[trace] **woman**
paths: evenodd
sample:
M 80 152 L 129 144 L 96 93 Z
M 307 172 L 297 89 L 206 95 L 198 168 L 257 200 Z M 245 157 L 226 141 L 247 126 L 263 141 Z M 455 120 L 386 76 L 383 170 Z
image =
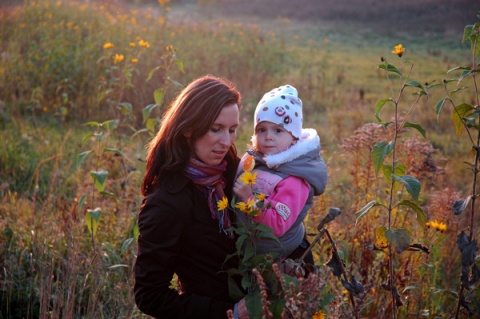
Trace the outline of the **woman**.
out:
M 213 76 L 206 76 L 195 80 L 179 93 L 164 116 L 159 132 L 149 145 L 145 175 L 142 186 L 142 192 L 145 197 L 139 215 L 138 255 L 135 266 L 135 298 L 138 308 L 145 313 L 157 318 L 226 318 L 226 310 L 234 308 L 235 301 L 229 297 L 226 269 L 237 267 L 236 261 L 232 258 L 225 262 L 227 255 L 235 253 L 235 242 L 230 227 L 233 219 L 228 210 L 218 211 L 216 202 L 226 196 L 231 199 L 231 190 L 238 160 L 236 150 L 233 144 L 239 122 L 240 94 L 230 82 Z M 178 276 L 178 290 L 171 288 L 171 283 L 174 273 Z

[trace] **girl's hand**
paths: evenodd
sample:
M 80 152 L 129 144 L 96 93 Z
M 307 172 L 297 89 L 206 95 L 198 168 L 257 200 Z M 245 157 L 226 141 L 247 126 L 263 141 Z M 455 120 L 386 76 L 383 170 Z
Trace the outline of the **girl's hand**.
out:
M 244 184 L 241 180 L 237 179 L 234 185 L 233 190 L 237 196 L 238 197 L 244 202 L 247 202 L 250 197 L 251 197 L 253 193 L 251 185 Z

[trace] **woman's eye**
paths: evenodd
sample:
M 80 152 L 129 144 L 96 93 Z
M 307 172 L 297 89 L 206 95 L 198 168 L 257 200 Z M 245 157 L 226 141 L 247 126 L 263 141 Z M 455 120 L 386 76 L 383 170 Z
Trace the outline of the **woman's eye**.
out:
M 236 129 L 231 129 L 228 131 L 232 134 L 236 133 Z
M 218 128 L 212 127 L 210 130 L 214 133 L 216 133 L 220 131 L 220 129 Z

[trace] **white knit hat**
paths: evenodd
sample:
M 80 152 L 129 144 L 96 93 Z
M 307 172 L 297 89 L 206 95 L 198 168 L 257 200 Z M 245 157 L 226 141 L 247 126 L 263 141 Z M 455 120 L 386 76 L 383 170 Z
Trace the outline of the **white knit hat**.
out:
M 302 124 L 303 120 L 302 107 L 302 102 L 298 97 L 298 92 L 292 85 L 284 85 L 267 92 L 261 99 L 256 108 L 254 116 L 255 122 L 255 128 L 260 122 L 267 121 L 279 125 L 292 134 L 295 138 L 300 139 L 302 132 Z

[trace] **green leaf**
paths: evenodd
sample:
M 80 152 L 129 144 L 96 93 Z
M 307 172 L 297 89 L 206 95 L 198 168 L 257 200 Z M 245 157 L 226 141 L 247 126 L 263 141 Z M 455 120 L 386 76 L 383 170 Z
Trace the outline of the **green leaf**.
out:
M 464 28 L 464 32 L 462 40 L 462 42 L 466 41 L 468 39 L 472 40 L 470 38 L 475 30 L 474 25 L 466 25 Z
M 135 239 L 138 240 L 139 234 L 139 228 L 138 221 L 137 221 L 133 229 L 133 234 Z
M 87 212 L 86 216 L 86 220 L 85 220 L 87 228 L 92 235 L 95 236 L 97 231 L 98 226 L 98 222 L 102 213 L 102 209 L 98 208 L 93 209 L 95 210 L 88 209 Z
M 86 151 L 79 154 L 78 153 L 76 157 L 75 168 L 79 168 L 81 163 L 92 151 L 90 150 L 88 151 Z
M 80 198 L 80 201 L 79 199 L 77 209 L 77 213 L 79 216 L 82 210 L 86 199 L 86 195 L 82 195 Z
M 378 121 L 381 122 L 383 121 L 380 118 L 380 112 L 383 107 L 386 103 L 390 102 L 394 103 L 393 99 L 389 98 L 388 99 L 384 99 L 377 101 L 375 108 L 375 115 Z
M 159 88 L 154 91 L 154 96 L 155 104 L 159 106 L 161 106 L 163 102 L 165 92 L 163 88 Z
M 129 238 L 123 242 L 121 249 L 121 253 L 123 253 L 127 250 L 129 245 L 133 242 L 134 238 Z
M 282 318 L 282 314 L 284 310 L 286 301 L 284 298 L 276 298 L 276 299 L 270 302 L 269 309 L 272 312 L 273 318 Z
M 424 211 L 414 202 L 407 200 L 402 200 L 402 201 L 395 205 L 394 207 L 399 206 L 406 206 L 412 209 L 416 212 L 418 222 L 421 227 L 425 227 L 426 221 L 426 216 Z
M 149 104 L 142 109 L 143 123 L 145 123 L 150 116 L 151 112 L 157 107 L 157 104 Z
M 148 83 L 149 79 L 150 81 L 156 71 L 160 69 L 160 66 L 158 66 L 156 67 L 150 71 L 147 77 L 147 80 L 146 80 Z
M 406 83 L 405 82 L 405 87 L 409 86 L 419 88 L 421 93 L 419 94 L 423 95 L 427 95 L 427 92 L 424 86 L 418 82 L 413 80 Z
M 104 191 L 100 191 L 100 194 L 104 196 L 108 196 L 120 201 L 121 200 L 116 194 L 109 192 Z
M 361 209 L 357 212 L 355 213 L 356 219 L 356 223 L 358 223 L 359 219 L 363 217 L 367 214 L 369 210 L 376 206 L 384 206 L 380 204 L 375 200 L 373 200 L 368 203 Z
M 179 69 L 182 73 L 185 73 L 184 69 L 184 65 L 182 61 L 178 59 L 174 59 L 174 61 Z
M 437 103 L 436 108 L 436 110 L 437 120 L 443 107 L 446 100 L 447 102 L 448 98 L 445 98 L 441 100 Z
M 84 136 L 82 140 L 82 144 L 84 144 L 91 138 L 95 136 L 93 133 L 89 133 L 85 135 Z
M 101 122 L 101 126 L 108 130 L 109 131 L 116 128 L 118 126 L 119 122 L 119 120 L 115 119 L 113 120 L 108 120 L 102 123 Z
M 419 194 L 420 194 L 421 186 L 420 182 L 414 177 L 409 175 L 399 176 L 393 175 L 393 179 L 396 181 L 400 182 L 405 185 L 406 188 L 408 193 L 416 200 L 418 200 Z
M 245 297 L 245 301 L 248 312 L 250 318 L 261 318 L 262 316 L 262 297 L 260 292 L 257 288 L 255 290 L 248 293 Z
M 385 231 L 385 235 L 388 240 L 392 245 L 399 254 L 410 246 L 410 238 L 407 230 L 405 229 L 391 229 Z
M 375 146 L 373 147 L 372 152 L 372 158 L 376 175 L 378 176 L 378 172 L 382 166 L 385 158 L 388 155 L 393 151 L 395 144 L 393 141 L 389 143 L 383 142 L 377 142 Z
M 387 71 L 388 72 L 390 72 L 398 74 L 401 76 L 402 74 L 394 65 L 388 64 L 380 64 L 378 67 Z
M 382 167 L 382 171 L 384 175 L 385 178 L 390 182 L 392 178 L 392 167 L 391 165 L 383 165 Z M 397 176 L 401 176 L 405 175 L 406 171 L 406 166 L 402 164 L 397 164 L 395 167 L 395 172 L 394 170 L 393 174 Z
M 95 187 L 99 192 L 103 192 L 105 187 L 105 183 L 108 173 L 108 171 L 106 170 L 102 170 L 98 171 L 91 171 L 90 174 L 94 181 Z
M 120 107 L 122 115 L 131 114 L 133 109 L 133 108 L 131 103 L 127 102 L 124 102 L 120 103 L 121 109 Z
M 155 133 L 155 127 L 157 123 L 156 119 L 150 118 L 148 118 L 145 124 L 147 131 L 153 134 Z
M 98 127 L 102 125 L 98 122 L 95 121 L 91 121 L 83 124 L 85 126 L 93 126 Z
M 475 108 L 471 105 L 463 103 L 459 105 L 452 110 L 451 116 L 455 131 L 455 132 L 457 139 L 460 138 L 462 132 L 463 132 L 465 120 L 463 119 L 470 114 Z
M 131 162 L 134 162 L 128 158 L 122 151 L 114 148 L 104 148 L 103 151 L 106 152 L 112 152 L 118 155 Z
M 408 122 L 407 121 L 404 125 L 404 127 L 410 127 L 415 129 L 421 133 L 424 138 L 426 138 L 426 134 L 424 129 L 419 124 Z

